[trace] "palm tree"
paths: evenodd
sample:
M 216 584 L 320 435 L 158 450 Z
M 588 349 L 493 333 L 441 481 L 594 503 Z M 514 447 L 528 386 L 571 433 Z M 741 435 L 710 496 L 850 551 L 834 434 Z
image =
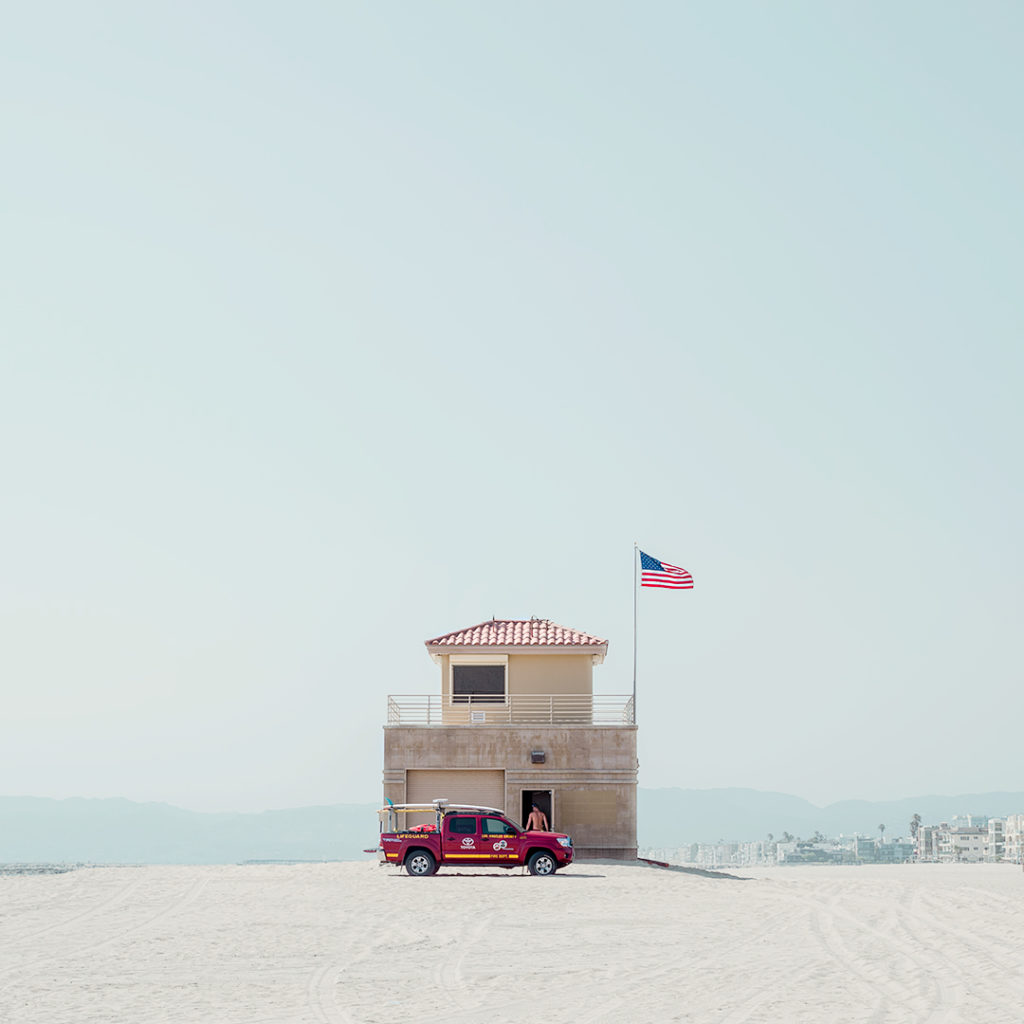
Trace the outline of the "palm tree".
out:
M 788 843 L 794 841 L 794 836 L 786 830 L 782 835 L 782 841 Z
M 884 823 L 882 823 L 877 826 L 880 833 L 880 840 L 884 842 L 884 832 L 886 827 Z
M 919 828 L 922 822 L 921 814 L 915 812 L 910 822 L 910 833 L 912 838 L 916 841 Z

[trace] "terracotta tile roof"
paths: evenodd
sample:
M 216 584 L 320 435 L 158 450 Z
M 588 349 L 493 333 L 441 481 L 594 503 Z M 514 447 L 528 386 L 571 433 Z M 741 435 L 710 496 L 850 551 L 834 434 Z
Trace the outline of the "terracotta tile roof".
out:
M 601 647 L 607 645 L 607 641 L 594 636 L 544 619 L 506 620 L 493 619 L 485 622 L 430 639 L 425 642 L 427 647 L 444 646 L 484 647 L 489 646 L 548 646 L 571 647 Z

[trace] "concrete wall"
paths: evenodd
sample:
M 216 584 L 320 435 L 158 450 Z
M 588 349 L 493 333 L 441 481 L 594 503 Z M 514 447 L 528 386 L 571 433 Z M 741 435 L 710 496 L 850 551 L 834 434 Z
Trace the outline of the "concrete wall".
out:
M 637 781 L 636 726 L 475 726 L 386 726 L 384 732 L 384 795 L 397 803 L 406 802 L 405 773 L 407 769 L 503 769 L 505 773 L 505 812 L 519 822 L 523 791 L 552 790 L 554 827 L 572 835 L 578 856 L 636 858 L 636 787 Z M 532 764 L 531 751 L 544 750 L 545 763 Z

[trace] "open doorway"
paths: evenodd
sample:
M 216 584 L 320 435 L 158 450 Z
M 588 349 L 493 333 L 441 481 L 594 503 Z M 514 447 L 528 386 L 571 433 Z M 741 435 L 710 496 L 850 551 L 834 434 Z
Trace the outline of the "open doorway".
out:
M 553 790 L 523 790 L 522 795 L 520 821 L 524 828 L 533 805 L 537 806 L 539 810 L 543 812 L 547 819 L 549 828 L 553 830 L 555 826 L 553 818 Z

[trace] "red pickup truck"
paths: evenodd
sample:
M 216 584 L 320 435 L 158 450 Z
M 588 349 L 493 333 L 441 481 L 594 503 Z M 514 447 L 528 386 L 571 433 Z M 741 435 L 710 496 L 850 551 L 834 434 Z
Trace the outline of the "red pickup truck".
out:
M 431 876 L 443 865 L 487 865 L 509 869 L 525 864 L 532 875 L 550 875 L 573 861 L 572 838 L 559 832 L 524 831 L 513 824 L 498 809 L 465 805 L 450 805 L 444 800 L 436 800 L 431 804 L 392 804 L 380 810 L 381 828 L 379 855 L 382 862 L 403 866 L 411 876 Z M 398 823 L 403 816 L 433 814 L 435 822 L 403 828 Z

